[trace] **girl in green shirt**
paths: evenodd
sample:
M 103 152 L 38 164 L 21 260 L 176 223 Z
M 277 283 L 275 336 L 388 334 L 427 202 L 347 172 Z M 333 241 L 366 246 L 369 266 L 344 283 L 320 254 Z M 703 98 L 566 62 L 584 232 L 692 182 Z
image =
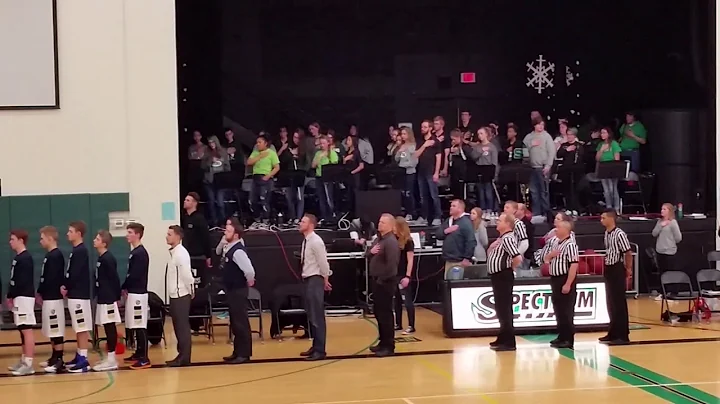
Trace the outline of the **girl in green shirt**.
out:
M 316 178 L 315 182 L 320 211 L 320 215 L 322 219 L 328 219 L 334 215 L 333 190 L 333 183 L 325 183 L 322 179 L 322 167 L 329 164 L 337 164 L 339 160 L 338 155 L 331 147 L 328 137 L 322 136 L 319 141 L 319 150 L 316 152 L 311 165 L 315 170 Z
M 597 145 L 596 160 L 599 163 L 615 161 L 619 161 L 621 149 L 619 145 L 613 138 L 612 130 L 608 127 L 603 127 L 600 132 L 600 136 L 601 142 Z M 613 178 L 600 179 L 603 189 L 603 193 L 605 201 L 606 207 L 610 209 L 620 210 L 620 199 L 617 187 L 619 179 Z

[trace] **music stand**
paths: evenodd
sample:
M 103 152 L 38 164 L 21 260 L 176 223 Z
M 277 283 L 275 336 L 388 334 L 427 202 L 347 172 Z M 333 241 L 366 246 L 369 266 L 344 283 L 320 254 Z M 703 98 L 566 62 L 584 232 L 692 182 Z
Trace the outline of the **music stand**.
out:
M 375 176 L 377 185 L 382 185 L 384 189 L 386 185 L 390 188 L 397 189 L 401 189 L 401 190 L 406 188 L 405 181 L 406 172 L 405 168 L 393 165 L 389 165 L 382 168 L 378 170 Z
M 598 179 L 618 179 L 618 180 L 627 178 L 629 174 L 629 161 L 619 160 L 621 161 L 616 161 L 598 162 L 596 166 L 596 175 Z
M 500 202 L 500 198 L 496 187 L 494 181 L 496 174 L 496 165 L 478 165 L 472 164 L 475 165 L 476 175 L 472 177 L 468 177 L 468 179 L 473 178 L 476 184 L 484 184 L 491 183 L 496 197 L 499 204 Z
M 349 171 L 346 166 L 339 164 L 329 164 L 322 166 L 321 178 L 325 192 L 327 204 L 333 211 L 335 205 L 334 200 L 331 200 L 330 194 L 332 193 L 328 192 L 328 187 L 334 187 L 336 183 L 343 183 L 349 176 L 350 169 Z M 334 198 L 334 192 L 332 194 Z
M 307 175 L 307 171 L 297 170 L 292 170 L 286 171 L 282 170 L 278 172 L 277 180 L 275 185 L 279 188 L 290 188 L 288 192 L 297 192 L 297 201 L 301 201 L 303 197 L 303 191 L 300 190 L 305 184 L 305 180 Z M 288 209 L 295 209 L 291 206 L 288 206 Z
M 573 164 L 569 165 L 561 164 L 556 167 L 556 172 L 559 178 L 564 182 L 566 179 L 570 181 L 570 185 L 569 189 L 570 195 L 566 195 L 566 197 L 571 199 L 570 205 L 574 207 L 579 207 L 577 201 L 577 195 L 575 187 L 576 183 L 575 180 L 576 176 L 581 178 L 584 174 L 584 168 L 583 164 Z M 565 209 L 569 208 L 567 205 Z
M 232 189 L 236 191 L 241 188 L 243 181 L 244 177 L 244 173 L 235 171 L 229 171 L 225 172 L 215 173 L 213 177 L 213 182 L 216 189 Z
M 528 165 L 515 163 L 507 165 L 501 167 L 498 177 L 498 183 L 505 185 L 512 184 L 526 184 L 530 183 L 530 180 L 533 169 Z M 521 200 L 519 186 L 515 190 L 516 196 L 515 200 L 519 202 Z

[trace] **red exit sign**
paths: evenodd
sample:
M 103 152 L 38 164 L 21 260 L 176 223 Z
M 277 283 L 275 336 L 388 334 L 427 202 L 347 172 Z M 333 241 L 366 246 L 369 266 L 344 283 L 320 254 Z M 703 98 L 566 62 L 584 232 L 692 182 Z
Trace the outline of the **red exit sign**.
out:
M 476 76 L 475 72 L 464 72 L 460 74 L 460 82 L 464 84 L 469 84 L 476 83 Z

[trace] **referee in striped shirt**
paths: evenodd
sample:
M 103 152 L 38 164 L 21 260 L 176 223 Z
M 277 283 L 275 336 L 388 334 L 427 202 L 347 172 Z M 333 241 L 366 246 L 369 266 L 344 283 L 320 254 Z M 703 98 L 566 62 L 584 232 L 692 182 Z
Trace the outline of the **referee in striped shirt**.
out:
M 625 345 L 629 343 L 629 328 L 628 309 L 626 297 L 626 280 L 632 273 L 633 260 L 631 247 L 625 232 L 616 226 L 617 213 L 612 209 L 604 212 L 601 216 L 601 222 L 605 228 L 604 242 L 606 251 L 604 259 L 604 275 L 606 287 L 606 296 L 610 322 L 608 334 L 598 340 L 609 345 Z
M 497 230 L 501 235 L 488 247 L 487 262 L 488 273 L 490 277 L 495 301 L 495 309 L 500 327 L 497 339 L 490 343 L 491 349 L 498 351 L 515 351 L 516 345 L 513 323 L 513 296 L 514 276 L 513 269 L 520 265 L 522 261 L 522 256 L 518 250 L 517 241 L 513 233 L 515 218 L 509 214 L 503 213 L 497 223 Z
M 504 206 L 503 213 L 510 215 L 514 220 L 512 230 L 517 242 L 519 252 L 523 256 L 529 247 L 528 235 L 526 227 L 523 221 L 517 217 L 519 205 L 516 201 L 507 201 Z
M 574 343 L 574 312 L 576 300 L 576 277 L 578 265 L 579 253 L 577 245 L 570 236 L 572 231 L 572 222 L 562 220 L 556 224 L 556 234 L 541 251 L 541 258 L 543 262 L 549 264 L 551 278 L 552 302 L 557 323 L 558 337 L 551 342 L 551 346 L 557 348 L 572 348 Z

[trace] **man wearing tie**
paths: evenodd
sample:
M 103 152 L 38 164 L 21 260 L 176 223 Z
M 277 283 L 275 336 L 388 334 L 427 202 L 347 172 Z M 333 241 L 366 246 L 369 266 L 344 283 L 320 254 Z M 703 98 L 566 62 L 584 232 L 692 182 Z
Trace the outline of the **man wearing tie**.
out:
M 330 269 L 324 242 L 321 237 L 314 232 L 318 220 L 313 214 L 305 214 L 299 224 L 299 231 L 305 236 L 301 248 L 300 264 L 302 269 L 302 276 L 305 287 L 305 308 L 310 326 L 310 333 L 313 340 L 311 348 L 300 354 L 311 361 L 321 360 L 326 357 L 326 326 L 324 304 L 324 292 L 332 290 L 329 278 L 332 273 Z

